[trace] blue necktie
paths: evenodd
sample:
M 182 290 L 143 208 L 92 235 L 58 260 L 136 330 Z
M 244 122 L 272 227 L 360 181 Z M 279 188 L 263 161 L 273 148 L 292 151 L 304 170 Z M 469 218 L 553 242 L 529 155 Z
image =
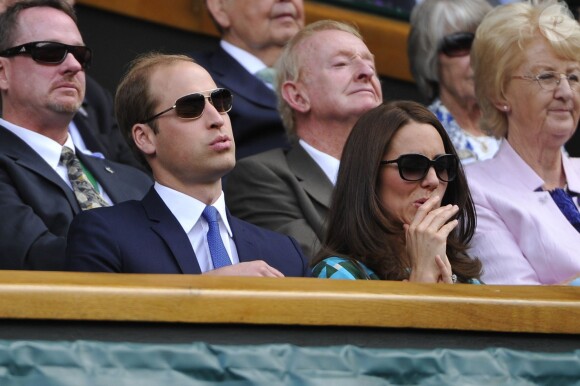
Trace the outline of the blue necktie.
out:
M 202 213 L 202 217 L 208 222 L 209 229 L 207 233 L 207 241 L 214 268 L 218 268 L 232 264 L 228 254 L 223 243 L 220 235 L 219 224 L 217 219 L 218 215 L 217 209 L 212 206 L 206 206 Z
M 554 201 L 571 224 L 580 232 L 580 213 L 578 209 L 574 203 L 570 195 L 563 189 L 557 188 L 550 192 L 551 195 Z

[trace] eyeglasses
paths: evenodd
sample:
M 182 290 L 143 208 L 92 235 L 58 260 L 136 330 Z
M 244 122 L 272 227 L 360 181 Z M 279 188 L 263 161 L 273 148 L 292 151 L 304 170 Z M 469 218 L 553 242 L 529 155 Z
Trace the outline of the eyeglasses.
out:
M 72 54 L 82 67 L 84 69 L 89 68 L 92 60 L 92 53 L 91 49 L 85 46 L 74 46 L 56 42 L 44 41 L 37 41 L 24 44 L 1 51 L 0 56 L 7 57 L 11 57 L 19 55 L 30 55 L 33 60 L 39 63 L 46 64 L 61 64 L 66 58 L 68 53 Z
M 446 154 L 440 155 L 431 160 L 425 156 L 420 154 L 404 154 L 393 160 L 384 160 L 379 163 L 383 165 L 395 163 L 397 164 L 400 177 L 404 180 L 409 181 L 418 181 L 424 179 L 430 168 L 434 167 L 438 179 L 444 182 L 452 182 L 457 176 L 458 164 L 458 160 L 456 156 L 452 154 Z
M 439 46 L 439 52 L 443 52 L 446 56 L 451 57 L 459 57 L 469 55 L 474 38 L 474 33 L 468 32 L 458 32 L 444 37 Z
M 178 117 L 185 119 L 196 119 L 202 116 L 205 108 L 205 100 L 207 99 L 216 109 L 219 113 L 223 114 L 229 112 L 232 107 L 233 95 L 230 90 L 223 88 L 217 88 L 187 95 L 177 99 L 173 106 L 145 120 L 140 123 L 147 123 L 172 110 L 175 109 Z M 208 93 L 210 95 L 203 95 Z
M 580 91 L 580 72 L 571 73 L 567 75 L 562 73 L 547 71 L 534 76 L 512 76 L 512 78 L 532 81 L 536 81 L 543 90 L 548 91 L 552 91 L 556 89 L 560 84 L 563 79 L 567 79 L 569 85 L 572 90 L 577 92 Z

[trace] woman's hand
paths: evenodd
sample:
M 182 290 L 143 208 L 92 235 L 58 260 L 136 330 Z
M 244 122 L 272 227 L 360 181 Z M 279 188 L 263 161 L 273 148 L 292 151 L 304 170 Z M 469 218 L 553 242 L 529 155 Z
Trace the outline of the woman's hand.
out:
M 439 282 L 452 283 L 452 275 L 451 266 L 446 255 L 446 245 L 448 236 L 459 223 L 456 219 L 451 220 L 459 209 L 457 205 L 448 205 L 436 208 L 440 200 L 439 196 L 433 196 L 418 208 L 417 212 L 411 224 L 404 224 L 406 239 L 406 249 L 412 265 L 409 281 L 426 282 Z

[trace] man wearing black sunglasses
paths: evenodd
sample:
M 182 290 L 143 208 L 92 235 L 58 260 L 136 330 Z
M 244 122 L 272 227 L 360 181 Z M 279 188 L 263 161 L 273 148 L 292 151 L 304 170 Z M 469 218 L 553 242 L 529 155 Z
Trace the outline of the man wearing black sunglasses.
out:
M 93 209 L 76 217 L 70 228 L 67 252 L 68 268 L 75 271 L 99 271 L 133 273 L 169 273 L 276 277 L 287 276 L 303 276 L 309 273 L 306 261 L 296 241 L 287 236 L 257 227 L 231 216 L 226 207 L 220 179 L 235 166 L 235 145 L 228 113 L 235 101 L 230 90 L 217 87 L 207 71 L 187 56 L 154 54 L 141 56 L 133 62 L 118 88 L 115 102 L 118 121 L 122 131 L 150 166 L 156 183 L 142 200 L 122 203 L 113 207 Z
M 113 102 L 111 94 L 106 90 L 92 77 L 86 75 L 86 86 L 85 97 L 81 106 L 69 125 L 69 132 L 77 149 L 85 153 L 106 158 L 106 159 L 133 166 L 146 170 L 143 164 L 137 161 L 120 132 L 114 116 Z M 0 13 L 5 11 L 8 6 L 24 0 L 0 0 Z M 7 54 L 17 55 L 13 49 L 8 49 Z M 75 0 L 66 0 L 71 6 L 75 5 Z M 50 49 L 50 46 L 44 48 Z
M 0 212 L 3 216 L 0 232 L 0 269 L 63 270 L 68 227 L 73 218 L 83 210 L 142 197 L 152 183 L 147 175 L 133 168 L 85 155 L 76 149 L 68 130 L 69 124 L 81 106 L 85 93 L 85 69 L 91 64 L 92 52 L 83 43 L 72 8 L 61 0 L 32 0 L 17 2 L 0 15 L 0 89 L 3 105 L 3 116 L 0 123 Z

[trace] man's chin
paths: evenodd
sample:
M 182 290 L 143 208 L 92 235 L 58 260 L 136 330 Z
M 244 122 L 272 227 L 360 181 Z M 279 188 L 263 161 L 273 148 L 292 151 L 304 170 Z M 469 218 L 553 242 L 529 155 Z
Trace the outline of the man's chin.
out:
M 48 106 L 55 112 L 60 113 L 72 114 L 76 114 L 81 107 L 82 103 L 76 102 L 72 102 L 68 103 L 65 102 L 61 103 L 55 103 Z

